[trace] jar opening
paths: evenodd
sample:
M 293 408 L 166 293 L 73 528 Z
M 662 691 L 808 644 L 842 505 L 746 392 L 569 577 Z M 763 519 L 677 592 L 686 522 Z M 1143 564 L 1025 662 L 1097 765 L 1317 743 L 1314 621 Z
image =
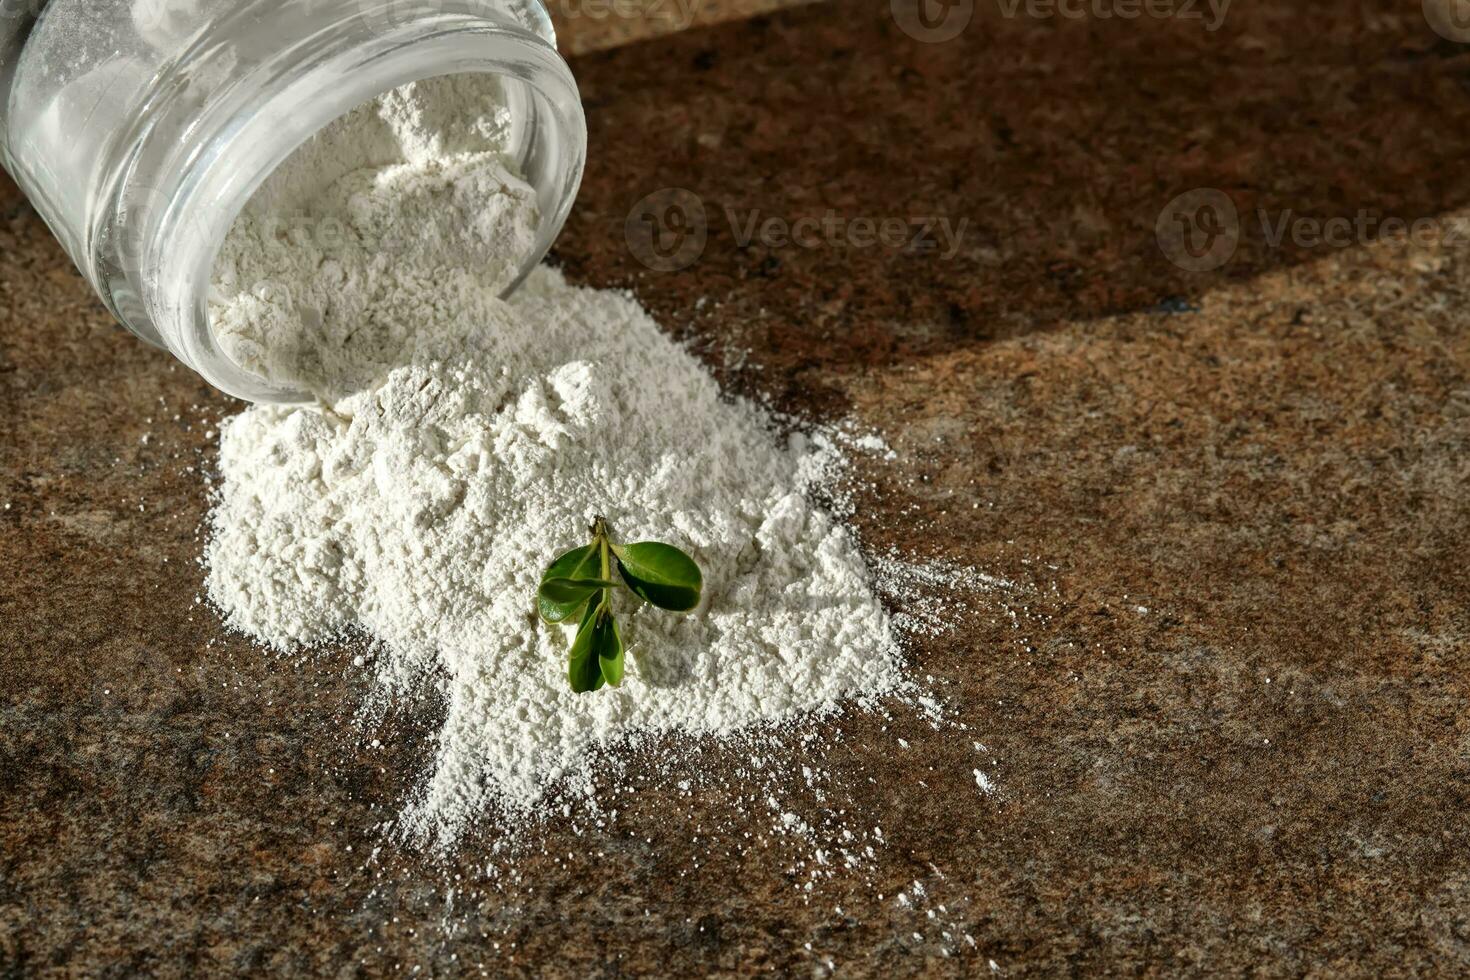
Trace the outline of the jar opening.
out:
M 112 294 L 119 315 L 151 324 L 162 343 L 219 389 L 251 401 L 293 403 L 312 400 L 311 392 L 249 372 L 225 351 L 211 321 L 210 290 L 218 257 L 236 220 L 277 171 L 336 121 L 409 84 L 454 77 L 498 76 L 508 115 L 505 150 L 535 194 L 539 218 L 533 241 L 505 285 L 508 293 L 546 254 L 566 219 L 580 183 L 585 153 L 585 122 L 575 84 L 564 62 L 545 39 L 521 27 L 462 18 L 405 24 L 393 31 L 328 43 L 308 57 L 287 56 L 262 80 L 248 76 L 232 80 L 193 120 L 199 137 L 178 149 L 173 185 L 142 195 L 153 207 L 129 206 L 140 199 L 138 184 L 120 183 L 117 216 L 134 216 L 143 262 Z

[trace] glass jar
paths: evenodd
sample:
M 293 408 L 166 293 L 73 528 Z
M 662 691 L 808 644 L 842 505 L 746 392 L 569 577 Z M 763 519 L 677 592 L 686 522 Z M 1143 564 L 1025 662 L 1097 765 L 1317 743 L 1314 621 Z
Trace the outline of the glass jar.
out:
M 211 328 L 207 302 L 215 258 L 234 220 L 259 186 L 293 151 L 324 127 L 357 106 L 412 81 L 455 73 L 499 74 L 514 121 L 509 152 L 536 191 L 541 217 L 536 246 L 526 257 L 511 289 L 541 260 L 563 225 L 580 184 L 585 154 L 585 122 L 575 81 L 556 49 L 551 21 L 539 0 L 0 0 L 0 158 L 113 314 L 137 336 L 165 348 L 216 387 L 251 401 L 300 402 L 310 396 L 244 371 L 222 351 Z

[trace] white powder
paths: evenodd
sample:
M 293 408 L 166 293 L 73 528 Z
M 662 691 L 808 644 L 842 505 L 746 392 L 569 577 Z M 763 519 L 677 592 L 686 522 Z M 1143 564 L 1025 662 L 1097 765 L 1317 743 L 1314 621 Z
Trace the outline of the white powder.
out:
M 525 199 L 491 150 L 464 154 L 443 140 L 349 171 L 342 160 L 367 149 L 378 121 L 451 119 L 464 91 L 449 87 L 395 95 L 397 109 L 360 112 L 342 124 L 370 134 L 339 133 L 349 153 L 320 153 L 290 177 L 315 194 L 314 214 L 341 219 L 354 230 L 344 249 L 324 248 L 314 236 L 273 239 L 256 233 L 272 217 L 270 197 L 245 217 L 221 269 L 221 326 L 260 369 L 309 380 L 325 404 L 310 408 L 252 407 L 227 423 L 221 435 L 222 485 L 207 553 L 209 594 L 232 626 L 283 650 L 363 633 L 375 640 L 376 671 L 386 698 L 429 683 L 448 705 L 433 771 L 404 818 L 410 836 L 447 845 L 491 805 L 511 814 L 532 811 L 552 785 L 585 793 L 596 748 L 647 731 L 726 735 L 894 690 L 901 685 L 894 633 L 849 533 L 807 498 L 838 462 L 835 453 L 800 436 L 780 440 L 756 406 L 726 399 L 698 362 L 668 338 L 628 294 L 572 287 L 554 269 L 537 269 L 508 302 L 498 298 L 500 280 L 480 267 L 483 255 L 404 237 L 387 262 L 365 256 L 366 242 L 432 224 L 450 239 L 479 241 L 492 251 L 519 240 Z M 532 609 L 539 573 L 555 554 L 585 542 L 587 524 L 601 513 L 623 540 L 664 539 L 695 555 L 705 574 L 705 601 L 685 617 L 625 602 L 617 608 L 630 659 L 623 687 L 577 696 L 568 688 L 566 662 L 572 629 L 542 625 Z M 294 301 L 252 305 L 251 276 L 269 268 Z M 289 203 L 290 187 L 268 192 Z
M 424 340 L 465 330 L 458 317 L 465 296 L 496 295 L 509 284 L 534 245 L 539 218 L 533 188 L 519 177 L 503 153 L 510 124 L 496 78 L 489 76 L 455 76 L 407 86 L 347 115 L 303 147 L 263 186 L 233 226 L 216 263 L 210 317 L 224 352 L 247 370 L 315 393 L 328 400 L 357 390 L 403 360 Z

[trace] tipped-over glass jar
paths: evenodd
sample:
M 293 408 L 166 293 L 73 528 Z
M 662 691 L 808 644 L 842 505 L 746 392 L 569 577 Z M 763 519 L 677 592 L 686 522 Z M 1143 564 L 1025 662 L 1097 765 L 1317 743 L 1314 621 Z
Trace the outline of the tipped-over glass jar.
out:
M 564 223 L 580 183 L 585 154 L 586 127 L 575 82 L 557 50 L 551 21 L 539 0 L 0 0 L 0 158 L 111 311 L 135 334 L 170 351 L 214 386 L 252 401 L 296 402 L 309 396 L 245 371 L 223 353 L 211 327 L 207 304 L 214 261 L 233 222 L 261 183 L 303 143 L 346 112 L 408 82 L 457 73 L 498 74 L 512 115 L 511 157 L 537 193 L 540 219 L 537 237 L 510 289 L 542 258 Z

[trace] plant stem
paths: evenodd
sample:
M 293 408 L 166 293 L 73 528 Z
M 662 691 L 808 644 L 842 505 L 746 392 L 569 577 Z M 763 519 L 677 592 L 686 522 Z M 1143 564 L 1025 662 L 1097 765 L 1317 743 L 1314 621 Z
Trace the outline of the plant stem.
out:
M 599 549 L 600 569 L 600 577 L 605 581 L 609 580 L 610 570 L 610 542 L 605 520 L 599 516 L 594 523 L 594 532 Z M 600 617 L 606 615 L 610 607 L 610 589 L 602 589 L 601 594 L 599 608 L 597 615 Z

